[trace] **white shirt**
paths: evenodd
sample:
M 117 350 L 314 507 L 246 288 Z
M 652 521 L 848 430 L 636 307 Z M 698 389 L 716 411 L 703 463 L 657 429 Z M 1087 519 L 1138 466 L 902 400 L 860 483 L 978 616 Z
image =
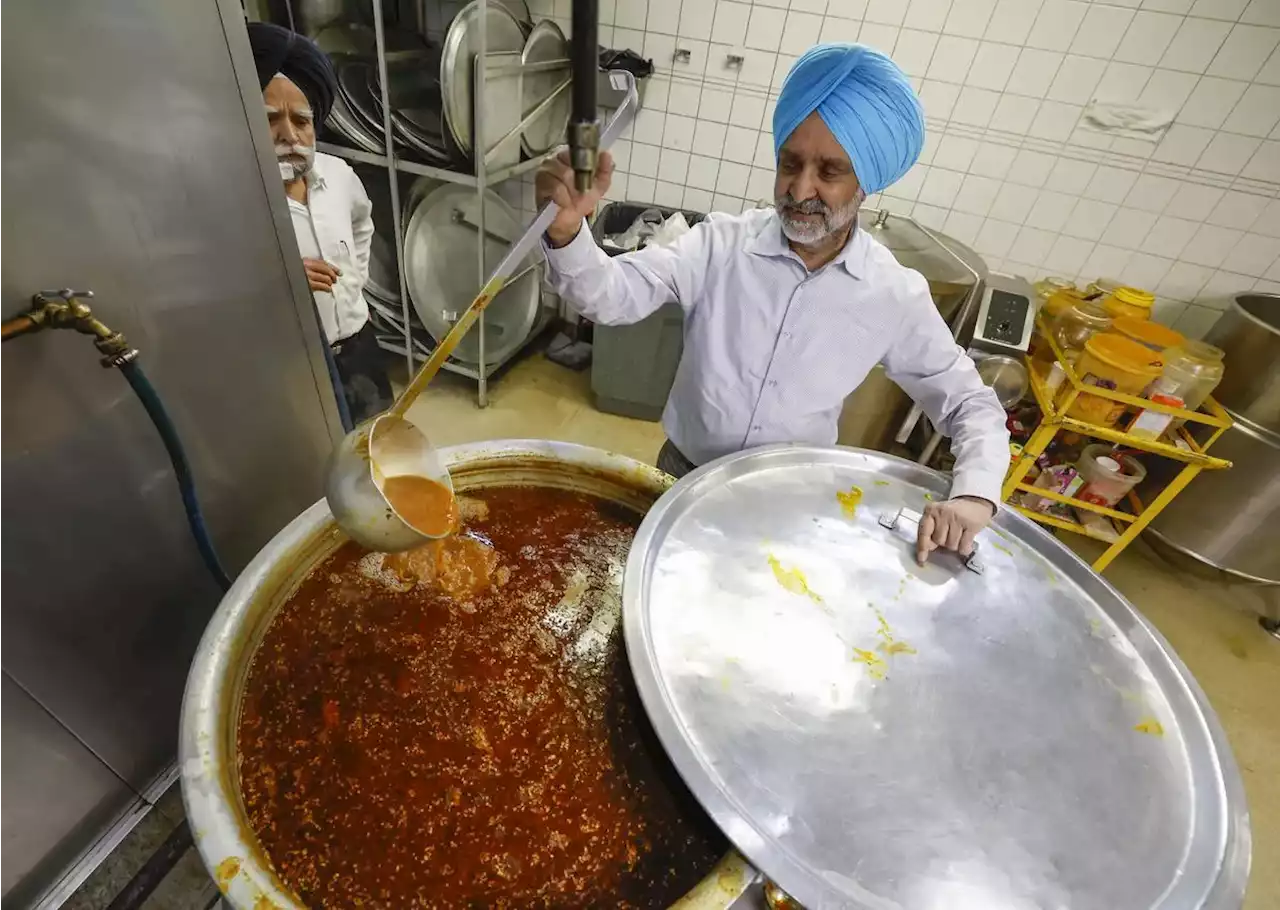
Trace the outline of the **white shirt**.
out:
M 557 250 L 544 246 L 552 287 L 590 318 L 605 325 L 635 323 L 668 302 L 678 302 L 684 310 L 684 350 L 662 420 L 669 439 L 696 465 L 732 452 L 771 443 L 835 444 L 842 403 L 878 363 L 919 405 L 941 431 L 952 437 L 956 461 L 951 496 L 973 495 L 997 504 L 1009 457 L 1005 413 L 939 314 L 921 274 L 900 265 L 888 250 L 859 227 L 834 261 L 811 273 L 787 244 L 774 210 L 758 209 L 735 216 L 713 214 L 673 243 L 611 258 L 598 248 L 585 225 L 572 242 Z
M 369 319 L 369 308 L 362 294 L 368 275 L 371 244 L 374 232 L 371 203 L 359 178 L 345 160 L 317 152 L 312 170 L 305 177 L 308 188 L 307 205 L 288 197 L 290 213 L 302 258 L 322 259 L 342 272 L 330 292 L 312 291 L 327 341 L 332 345 L 357 333 Z

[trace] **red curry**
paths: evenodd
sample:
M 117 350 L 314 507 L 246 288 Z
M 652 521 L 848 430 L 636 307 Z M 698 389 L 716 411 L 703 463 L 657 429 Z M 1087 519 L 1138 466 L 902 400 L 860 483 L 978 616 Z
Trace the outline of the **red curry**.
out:
M 707 873 L 726 845 L 681 785 L 644 719 L 621 644 L 619 588 L 623 563 L 640 517 L 609 502 L 559 490 L 508 487 L 479 493 L 488 507 L 468 520 L 465 533 L 408 558 L 384 558 L 347 544 L 316 568 L 272 622 L 250 668 L 238 729 L 240 786 L 253 828 L 280 878 L 310 907 L 666 907 Z

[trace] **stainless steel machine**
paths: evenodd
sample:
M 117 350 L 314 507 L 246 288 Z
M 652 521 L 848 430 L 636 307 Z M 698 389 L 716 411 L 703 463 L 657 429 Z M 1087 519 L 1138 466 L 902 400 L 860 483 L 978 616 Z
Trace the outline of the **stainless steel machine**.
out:
M 3 51 L 5 134 L 3 160 L 4 318 L 27 311 L 36 292 L 50 288 L 92 289 L 94 314 L 135 345 L 185 442 L 213 538 L 233 574 L 282 524 L 317 497 L 325 459 L 341 431 L 313 308 L 282 195 L 262 177 L 273 172 L 273 156 L 238 4 L 232 0 L 178 5 L 152 0 L 52 5 L 22 0 L 6 6 Z M 42 332 L 11 341 L 3 348 L 3 901 L 6 908 L 56 904 L 172 780 L 182 683 L 200 635 L 220 596 L 189 537 L 166 451 L 120 373 L 102 369 L 89 341 L 70 332 Z

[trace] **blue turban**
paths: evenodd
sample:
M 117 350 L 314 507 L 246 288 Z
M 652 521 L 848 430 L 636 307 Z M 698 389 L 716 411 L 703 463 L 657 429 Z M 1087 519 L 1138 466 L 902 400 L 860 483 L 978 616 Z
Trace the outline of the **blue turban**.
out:
M 863 45 L 848 43 L 830 43 L 814 46 L 796 60 L 783 83 L 775 109 L 773 124 L 775 156 L 795 128 L 815 110 L 849 156 L 861 188 L 870 196 L 893 184 L 917 161 L 924 141 L 923 110 L 904 73 L 884 54 Z

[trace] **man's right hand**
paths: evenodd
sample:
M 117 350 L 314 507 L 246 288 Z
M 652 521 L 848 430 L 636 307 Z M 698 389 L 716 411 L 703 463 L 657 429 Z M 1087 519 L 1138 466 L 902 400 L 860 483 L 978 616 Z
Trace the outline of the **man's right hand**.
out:
M 550 246 L 557 248 L 564 246 L 574 239 L 581 227 L 584 218 L 592 214 L 610 185 L 615 163 L 608 151 L 600 151 L 593 186 L 588 192 L 579 193 L 574 186 L 574 173 L 570 165 L 569 152 L 566 150 L 545 162 L 536 174 L 536 197 L 539 208 L 548 200 L 554 201 L 561 209 L 546 232 Z
M 340 270 L 323 260 L 308 258 L 303 257 L 303 263 L 310 286 L 313 291 L 331 291 L 335 282 L 341 274 Z

